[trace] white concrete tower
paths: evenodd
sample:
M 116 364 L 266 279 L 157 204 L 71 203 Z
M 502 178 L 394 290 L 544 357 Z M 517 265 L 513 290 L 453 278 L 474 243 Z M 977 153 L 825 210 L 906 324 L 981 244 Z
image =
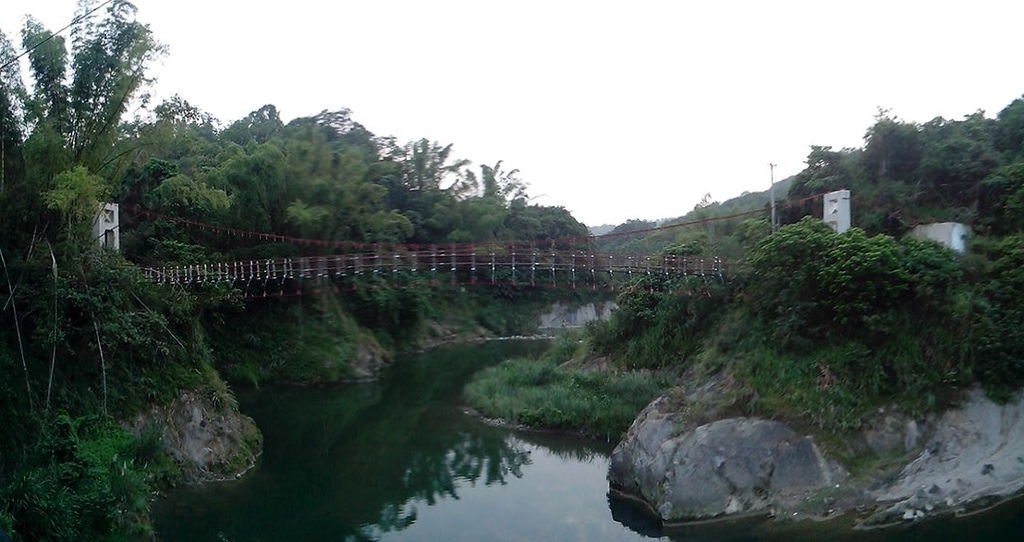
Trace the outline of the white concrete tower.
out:
M 119 229 L 119 206 L 115 203 L 101 203 L 97 214 L 93 222 L 93 232 L 94 238 L 100 247 L 119 251 L 120 246 Z
M 850 198 L 850 190 L 840 190 L 825 194 L 823 200 L 824 200 L 823 219 L 836 233 L 842 233 L 850 229 L 851 225 Z

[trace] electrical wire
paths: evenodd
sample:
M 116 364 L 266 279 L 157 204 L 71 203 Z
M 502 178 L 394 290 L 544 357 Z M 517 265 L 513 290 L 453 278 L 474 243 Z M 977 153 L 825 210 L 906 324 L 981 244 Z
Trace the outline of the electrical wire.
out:
M 0 71 L 5 69 L 36 49 L 71 27 L 77 24 L 108 4 L 114 0 L 107 0 L 75 18 L 68 24 L 55 32 L 50 33 L 47 37 L 25 50 L 0 66 Z

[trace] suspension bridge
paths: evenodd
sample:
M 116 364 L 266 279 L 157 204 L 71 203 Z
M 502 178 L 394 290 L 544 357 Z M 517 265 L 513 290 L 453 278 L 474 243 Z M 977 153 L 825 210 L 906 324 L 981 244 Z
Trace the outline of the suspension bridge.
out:
M 583 250 L 507 250 L 492 250 L 456 245 L 413 250 L 360 252 L 319 256 L 270 258 L 142 269 L 146 279 L 159 284 L 174 286 L 200 286 L 206 284 L 228 284 L 239 288 L 247 295 L 259 295 L 297 293 L 308 286 L 350 282 L 371 277 L 385 278 L 398 286 L 409 285 L 455 286 L 500 285 L 578 289 L 614 288 L 637 277 L 693 277 L 708 281 L 725 281 L 733 266 L 717 257 L 678 256 L 612 255 Z
M 330 285 L 354 287 L 358 281 L 370 278 L 387 280 L 395 287 L 474 286 L 478 285 L 578 289 L 616 289 L 638 277 L 691 278 L 707 282 L 724 282 L 742 265 L 743 261 L 727 261 L 715 255 L 631 254 L 602 253 L 598 248 L 600 241 L 627 236 L 639 238 L 667 230 L 765 214 L 765 209 L 761 209 L 632 231 L 593 236 L 525 242 L 498 242 L 479 244 L 391 244 L 297 238 L 273 233 L 242 230 L 201 223 L 136 208 L 131 213 L 141 219 L 170 221 L 180 226 L 265 243 L 280 243 L 310 247 L 308 256 L 263 258 L 166 266 L 140 266 L 147 281 L 174 287 L 200 287 L 204 285 L 225 284 L 240 289 L 246 297 L 301 295 L 304 290 Z M 819 194 L 785 204 L 800 205 L 823 195 Z

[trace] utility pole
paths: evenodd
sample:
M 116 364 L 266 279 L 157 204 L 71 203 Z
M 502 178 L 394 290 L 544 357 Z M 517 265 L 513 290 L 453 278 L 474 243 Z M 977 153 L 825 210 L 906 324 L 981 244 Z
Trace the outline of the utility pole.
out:
M 771 183 L 769 192 L 770 194 L 771 216 L 771 229 L 773 233 L 777 230 L 776 211 L 776 204 L 774 196 L 774 169 L 777 164 L 769 163 L 771 179 Z

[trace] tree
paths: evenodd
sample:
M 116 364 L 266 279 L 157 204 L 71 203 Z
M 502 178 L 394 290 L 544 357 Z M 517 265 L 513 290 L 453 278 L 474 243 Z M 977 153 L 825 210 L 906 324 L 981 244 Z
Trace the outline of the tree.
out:
M 251 143 L 260 144 L 266 143 L 281 132 L 284 126 L 277 109 L 273 104 L 267 104 L 249 114 L 245 117 L 233 123 L 223 132 L 222 137 L 239 145 L 244 146 Z
M 77 166 L 58 175 L 55 180 L 55 187 L 42 195 L 42 199 L 48 208 L 60 214 L 67 236 L 67 240 L 77 246 L 68 247 L 78 251 L 90 242 L 92 219 L 99 213 L 101 201 L 104 201 L 109 193 L 109 188 L 103 178 L 90 173 L 84 166 Z
M 482 197 L 496 200 L 504 204 L 517 200 L 526 198 L 526 183 L 519 178 L 519 169 L 509 171 L 503 170 L 503 161 L 499 160 L 494 166 L 480 165 L 481 173 Z
M 402 183 L 410 190 L 432 190 L 448 188 L 459 194 L 462 190 L 459 174 L 470 162 L 465 159 L 452 159 L 452 144 L 442 146 L 436 142 L 432 142 L 426 139 L 420 139 L 405 146 L 402 158 Z
M 0 198 L 9 179 L 21 179 L 24 173 L 22 150 L 23 138 L 21 112 L 23 108 L 22 100 L 25 94 L 17 63 L 12 63 L 0 71 Z M 12 45 L 4 33 L 0 31 L 0 65 L 6 65 L 16 56 Z
M 995 145 L 998 150 L 1004 153 L 1011 159 L 1020 155 L 1024 148 L 1024 97 L 1016 99 L 998 113 L 997 120 L 997 126 L 995 138 Z
M 919 128 L 916 124 L 903 122 L 886 110 L 879 108 L 875 124 L 870 128 L 865 136 L 865 142 L 863 162 L 870 179 L 877 183 L 886 180 L 898 180 L 909 183 L 922 157 L 922 144 L 920 139 Z

